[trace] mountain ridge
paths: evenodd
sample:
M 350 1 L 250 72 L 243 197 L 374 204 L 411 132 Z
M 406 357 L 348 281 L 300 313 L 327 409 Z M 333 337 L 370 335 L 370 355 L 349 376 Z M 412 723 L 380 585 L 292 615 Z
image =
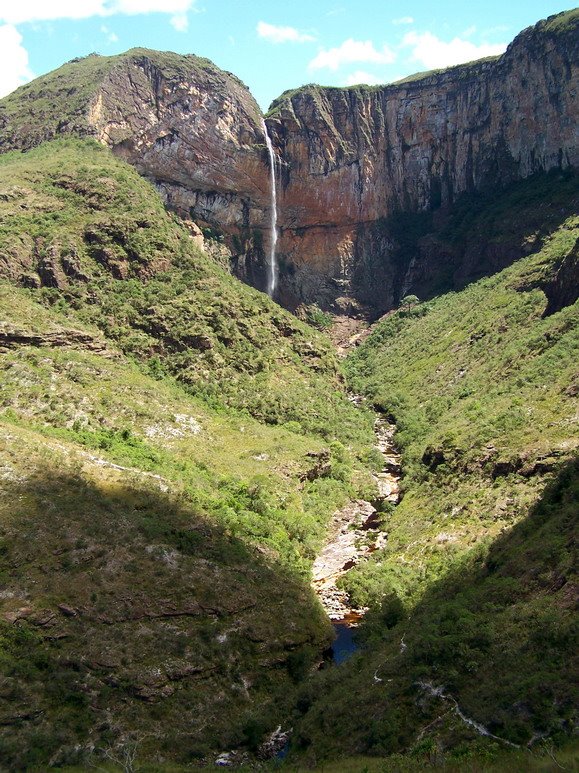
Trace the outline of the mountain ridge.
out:
M 398 236 L 390 221 L 400 212 L 415 215 L 448 210 L 458 197 L 554 168 L 564 169 L 577 164 L 575 133 L 579 110 L 573 86 L 578 56 L 576 32 L 579 16 L 576 10 L 561 13 L 521 32 L 498 60 L 463 65 L 395 85 L 347 88 L 307 87 L 283 94 L 266 120 L 279 158 L 278 224 L 279 302 L 290 308 L 313 303 L 334 311 L 359 305 L 374 317 L 395 306 L 403 291 L 412 292 L 412 276 L 394 279 Z M 23 148 L 61 133 L 92 134 L 154 182 L 169 208 L 224 237 L 236 275 L 260 289 L 265 288 L 270 230 L 270 179 L 261 112 L 243 83 L 201 58 L 134 49 L 116 58 L 87 57 L 22 87 L 0 102 L 0 149 Z M 367 276 L 379 276 L 386 287 L 378 299 Z M 431 273 L 437 274 L 444 255 L 431 255 Z M 69 86 L 74 72 L 84 86 Z M 347 116 L 358 115 L 354 125 Z

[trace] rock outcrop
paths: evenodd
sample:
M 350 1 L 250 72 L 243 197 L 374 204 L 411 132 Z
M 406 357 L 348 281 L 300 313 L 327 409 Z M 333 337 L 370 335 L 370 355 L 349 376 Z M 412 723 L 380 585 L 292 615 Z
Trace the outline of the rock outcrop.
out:
M 556 270 L 555 276 L 546 281 L 542 286 L 548 301 L 544 316 L 548 316 L 576 302 L 579 297 L 579 241 L 576 241 L 573 247 L 561 261 Z
M 10 349 L 26 346 L 35 347 L 65 348 L 76 350 L 96 352 L 105 356 L 114 357 L 115 353 L 108 347 L 105 341 L 87 332 L 69 329 L 64 329 L 48 332 L 39 333 L 20 329 L 16 329 L 3 322 L 0 325 L 0 354 Z
M 399 255 L 400 230 L 391 220 L 403 213 L 445 212 L 461 194 L 492 188 L 544 171 L 577 166 L 577 65 L 579 12 L 573 11 L 553 17 L 519 34 L 503 56 L 409 78 L 398 83 L 379 87 L 325 88 L 310 85 L 283 95 L 274 102 L 266 120 L 279 162 L 278 213 L 279 300 L 290 308 L 313 302 L 341 313 L 363 313 L 366 306 L 374 316 L 392 307 L 404 292 L 435 286 L 448 255 L 437 243 L 422 244 L 418 271 Z M 224 240 L 231 253 L 233 270 L 247 282 L 264 289 L 270 229 L 270 174 L 261 113 L 249 91 L 236 77 L 197 57 L 134 49 L 118 57 L 88 56 L 22 87 L 0 102 L 0 149 L 27 148 L 64 133 L 94 136 L 155 183 L 169 208 Z M 519 256 L 516 250 L 491 257 L 499 268 Z
M 460 194 L 506 184 L 540 171 L 575 166 L 579 159 L 578 143 L 577 62 L 578 58 L 577 11 L 541 23 L 521 33 L 501 57 L 437 72 L 383 87 L 323 88 L 311 85 L 284 95 L 273 105 L 267 121 L 283 162 L 283 181 L 279 195 L 280 252 L 285 271 L 280 283 L 302 300 L 327 305 L 345 293 L 384 311 L 400 298 L 404 277 L 393 259 L 396 235 L 387 219 L 397 212 L 420 212 L 448 208 Z
M 94 55 L 70 62 L 51 74 L 22 87 L 0 103 L 0 151 L 15 148 L 28 149 L 42 142 L 69 133 L 96 138 L 155 184 L 167 205 L 188 222 L 210 229 L 212 236 L 226 237 L 239 274 L 251 284 L 263 287 L 265 280 L 265 250 L 269 233 L 269 205 L 270 175 L 261 111 L 247 88 L 233 75 L 221 70 L 206 59 L 144 49 L 133 49 L 122 56 L 106 58 Z

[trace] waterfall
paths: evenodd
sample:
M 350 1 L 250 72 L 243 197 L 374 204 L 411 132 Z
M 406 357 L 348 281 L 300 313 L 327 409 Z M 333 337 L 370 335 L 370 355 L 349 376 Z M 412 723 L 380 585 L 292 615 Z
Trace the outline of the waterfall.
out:
M 276 177 L 276 158 L 271 139 L 269 135 L 265 121 L 261 121 L 265 137 L 269 159 L 271 183 L 270 204 L 270 244 L 268 264 L 267 289 L 267 294 L 272 298 L 275 293 L 277 281 L 276 247 L 278 238 L 277 227 L 277 200 Z

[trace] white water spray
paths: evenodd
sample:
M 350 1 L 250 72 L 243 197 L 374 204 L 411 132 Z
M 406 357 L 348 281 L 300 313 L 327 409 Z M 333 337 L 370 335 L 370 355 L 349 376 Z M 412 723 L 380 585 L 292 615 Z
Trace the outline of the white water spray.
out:
M 269 157 L 271 184 L 270 213 L 270 246 L 268 264 L 267 289 L 267 294 L 273 298 L 276 289 L 277 281 L 276 247 L 278 238 L 277 227 L 277 200 L 276 177 L 276 158 L 271 139 L 268 133 L 265 121 L 261 121 L 264 133 Z

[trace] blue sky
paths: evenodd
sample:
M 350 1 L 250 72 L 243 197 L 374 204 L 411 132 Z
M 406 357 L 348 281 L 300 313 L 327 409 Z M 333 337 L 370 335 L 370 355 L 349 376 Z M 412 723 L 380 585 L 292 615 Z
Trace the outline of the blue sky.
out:
M 236 74 L 248 85 L 264 110 L 281 91 L 311 82 L 338 86 L 356 83 L 386 83 L 418 71 L 446 66 L 501 52 L 520 30 L 566 7 L 548 0 L 486 0 L 469 4 L 463 0 L 409 0 L 405 3 L 374 0 L 196 0 L 0 0 L 0 97 L 22 83 L 55 68 L 71 58 L 95 51 L 104 55 L 119 53 L 136 46 L 196 54 L 212 59 L 219 66 Z

